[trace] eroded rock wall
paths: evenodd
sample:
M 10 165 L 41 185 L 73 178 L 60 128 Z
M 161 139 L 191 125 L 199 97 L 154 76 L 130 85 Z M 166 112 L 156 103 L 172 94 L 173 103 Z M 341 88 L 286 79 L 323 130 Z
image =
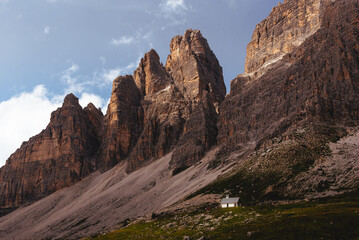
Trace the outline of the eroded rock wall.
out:
M 320 28 L 312 35 L 306 38 L 302 44 L 291 49 L 275 66 L 259 77 L 244 75 L 240 75 L 232 81 L 230 94 L 226 98 L 221 107 L 220 113 L 218 142 L 232 145 L 252 143 L 256 145 L 264 139 L 269 139 L 282 133 L 289 127 L 301 122 L 309 123 L 319 121 L 330 124 L 347 125 L 357 125 L 359 121 L 359 30 L 359 1 L 323 1 L 320 16 Z M 296 4 L 303 1 L 285 1 L 281 6 L 292 6 L 291 13 L 299 9 Z M 272 19 L 278 11 L 277 7 L 270 15 L 267 20 L 263 21 L 257 28 L 262 29 L 263 24 L 269 22 L 276 22 Z M 252 53 L 252 41 L 249 46 L 250 55 L 247 61 L 256 61 L 251 55 L 255 56 L 261 53 L 261 48 L 256 53 Z M 273 46 L 285 44 L 282 38 L 277 38 L 273 35 Z M 307 5 L 311 6 L 316 1 L 309 1 Z M 282 25 L 283 29 L 290 28 L 291 24 L 287 26 Z M 298 12 L 298 19 L 303 15 Z
M 49 125 L 39 134 L 23 144 L 7 161 L 5 166 L 0 169 L 0 207 L 15 207 L 25 203 L 33 201 L 64 187 L 72 185 L 84 177 L 85 177 L 96 168 L 96 160 L 94 157 L 98 149 L 100 140 L 99 136 L 102 126 L 102 120 L 103 116 L 100 110 L 90 104 L 84 109 L 79 105 L 78 100 L 74 95 L 70 94 L 65 99 L 62 107 L 52 113 Z
M 128 157 L 131 151 L 136 144 L 143 127 L 143 110 L 141 106 L 141 94 L 139 89 L 136 85 L 132 76 L 127 75 L 125 76 L 120 76 L 114 80 L 112 90 L 111 97 L 104 123 L 104 132 L 102 139 L 101 149 L 99 153 L 99 169 L 104 169 L 106 170 L 111 168 L 121 161 Z
M 256 26 L 251 41 L 247 47 L 247 53 L 245 65 L 245 74 L 254 77 L 258 77 L 264 74 L 275 63 L 282 59 L 284 55 L 288 54 L 303 43 L 307 38 L 311 36 L 320 28 L 321 22 L 320 14 L 321 10 L 321 0 L 287 0 L 273 8 L 269 16 Z
M 134 73 L 136 83 L 142 94 L 142 108 L 144 113 L 143 130 L 139 139 L 129 159 L 129 171 L 133 171 L 149 161 L 163 156 L 174 149 L 171 164 L 177 167 L 186 167 L 200 160 L 209 149 L 215 144 L 218 130 L 216 125 L 218 114 L 218 108 L 224 98 L 226 91 L 223 79 L 222 70 L 216 57 L 210 48 L 207 41 L 198 30 L 188 29 L 183 36 L 177 36 L 172 39 L 170 46 L 170 53 L 165 67 L 160 64 L 160 59 L 154 50 L 149 51 L 142 60 L 139 67 Z

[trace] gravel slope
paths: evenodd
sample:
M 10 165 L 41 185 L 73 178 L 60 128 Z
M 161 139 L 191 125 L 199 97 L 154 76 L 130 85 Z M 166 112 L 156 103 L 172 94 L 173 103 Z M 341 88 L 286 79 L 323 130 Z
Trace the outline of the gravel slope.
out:
M 95 173 L 84 180 L 73 186 L 59 191 L 29 206 L 22 207 L 8 215 L 0 218 L 0 239 L 77 239 L 84 236 L 88 236 L 115 227 L 121 222 L 128 218 L 134 218 L 147 215 L 169 206 L 182 199 L 189 194 L 208 184 L 223 172 L 223 169 L 207 170 L 208 161 L 212 159 L 217 150 L 216 149 L 209 152 L 200 163 L 173 177 L 169 168 L 170 154 L 130 174 L 125 173 L 126 166 L 121 164 L 103 174 Z

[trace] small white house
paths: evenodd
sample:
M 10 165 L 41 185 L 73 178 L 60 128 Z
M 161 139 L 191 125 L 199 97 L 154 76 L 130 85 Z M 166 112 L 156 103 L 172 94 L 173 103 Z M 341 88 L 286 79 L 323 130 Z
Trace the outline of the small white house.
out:
M 238 207 L 239 198 L 238 197 L 234 198 L 229 198 L 228 194 L 225 199 L 224 197 L 221 201 L 221 207 L 224 208 L 234 207 Z

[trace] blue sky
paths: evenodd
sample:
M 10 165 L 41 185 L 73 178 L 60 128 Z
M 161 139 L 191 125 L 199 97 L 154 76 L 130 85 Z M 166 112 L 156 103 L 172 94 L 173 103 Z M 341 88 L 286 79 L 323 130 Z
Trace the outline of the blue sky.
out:
M 156 50 L 164 64 L 169 53 L 169 44 L 172 37 L 183 34 L 187 28 L 199 29 L 207 40 L 223 68 L 225 82 L 228 90 L 230 82 L 235 76 L 243 72 L 247 45 L 251 38 L 255 25 L 268 16 L 272 8 L 278 4 L 278 0 L 126 0 L 0 0 L 0 167 L 4 164 L 6 159 L 25 141 L 45 128 L 49 121 L 51 112 L 60 106 L 65 95 L 72 92 L 80 98 L 81 105 L 85 106 L 90 101 L 105 110 L 111 91 L 112 81 L 117 75 L 132 74 L 142 56 L 152 48 Z

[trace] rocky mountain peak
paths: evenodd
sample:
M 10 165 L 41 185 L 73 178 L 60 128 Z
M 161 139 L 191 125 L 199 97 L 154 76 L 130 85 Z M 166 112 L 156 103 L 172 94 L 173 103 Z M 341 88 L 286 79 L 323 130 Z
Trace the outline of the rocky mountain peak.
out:
M 97 109 L 95 105 L 94 104 L 90 102 L 86 107 L 88 109 L 92 111 L 92 110 L 96 110 Z
M 123 76 L 120 76 L 116 78 L 113 82 L 113 84 L 111 98 L 109 106 L 113 105 L 110 103 L 113 103 L 117 101 L 122 101 L 136 103 L 139 99 L 139 91 L 135 83 L 134 79 L 132 75 L 127 75 Z M 109 110 L 111 109 L 110 107 Z
M 99 153 L 101 161 L 100 166 L 101 169 L 108 169 L 127 157 L 137 141 L 138 135 L 141 130 L 141 105 L 140 107 L 141 94 L 132 75 L 126 75 L 117 77 L 113 82 L 111 97 L 105 119 L 105 128 L 102 137 L 101 150 Z
M 190 51 L 192 51 L 196 53 L 197 54 L 206 54 L 207 51 L 210 51 L 210 48 L 208 44 L 206 39 L 201 34 L 200 30 L 197 30 L 187 29 L 183 36 L 175 36 L 171 41 L 170 46 L 171 56 L 174 58 L 179 57 L 179 52 L 181 48 L 186 48 Z
M 156 93 L 161 90 L 165 88 L 171 81 L 169 74 L 166 71 L 164 67 L 160 62 L 160 58 L 155 50 L 151 49 L 141 60 L 138 68 L 134 72 L 134 80 L 142 95 L 143 96 L 150 94 L 150 95 Z
M 66 96 L 64 100 L 63 105 L 79 105 L 79 99 L 73 94 L 71 93 L 67 95 Z
M 84 112 L 88 113 L 90 116 L 90 118 L 95 118 L 99 119 L 99 124 L 103 124 L 101 123 L 100 122 L 104 119 L 102 119 L 104 116 L 101 110 L 101 108 L 97 108 L 93 103 L 89 103 L 84 109 Z
M 76 96 L 69 94 L 65 98 L 62 106 L 52 113 L 50 122 L 46 128 L 42 132 L 23 143 L 21 147 L 14 153 L 10 157 L 8 162 L 2 169 L 0 173 L 0 191 L 2 194 L 0 198 L 0 207 L 15 207 L 25 203 L 33 201 L 64 187 L 72 185 L 90 173 L 94 171 L 96 165 L 93 158 L 99 147 L 99 137 L 102 127 L 103 116 L 101 111 L 92 105 L 88 108 L 82 109 Z
M 72 122 L 70 119 L 75 118 L 79 118 L 76 116 L 81 116 L 83 110 L 80 104 L 79 105 L 79 100 L 74 94 L 70 93 L 71 94 L 66 95 L 63 102 L 62 107 L 51 113 L 51 116 L 50 125 L 65 124 L 71 126 Z
M 287 0 L 273 8 L 270 14 L 267 18 L 257 25 L 253 33 L 252 39 L 247 48 L 247 53 L 245 65 L 245 75 L 253 77 L 258 77 L 262 75 L 276 63 L 283 58 L 283 56 L 291 52 L 304 42 L 307 38 L 311 36 L 320 28 L 321 22 L 320 14 L 322 1 L 320 0 L 305 0 L 291 1 Z
M 183 36 L 177 36 L 172 39 L 170 45 L 170 54 L 167 59 L 166 67 L 171 76 L 178 87 L 183 93 L 186 98 L 194 100 L 201 99 L 202 93 L 203 91 L 207 91 L 210 95 L 213 102 L 218 105 L 222 102 L 226 93 L 226 90 L 223 79 L 222 69 L 216 57 L 210 48 L 208 43 L 199 30 L 188 29 Z

